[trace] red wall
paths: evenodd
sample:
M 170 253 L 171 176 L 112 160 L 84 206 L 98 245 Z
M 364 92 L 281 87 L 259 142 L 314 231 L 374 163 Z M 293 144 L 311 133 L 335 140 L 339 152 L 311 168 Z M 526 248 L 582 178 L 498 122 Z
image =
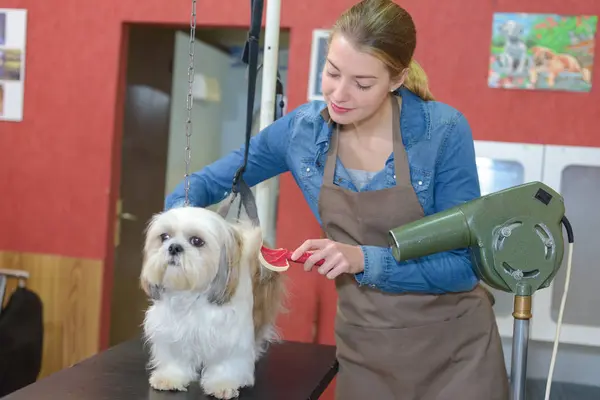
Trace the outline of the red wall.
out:
M 2 7 L 28 9 L 28 26 L 24 120 L 20 123 L 0 122 L 0 164 L 2 204 L 0 208 L 0 250 L 46 253 L 107 260 L 106 291 L 110 289 L 110 269 L 112 265 L 112 223 L 118 176 L 112 173 L 120 167 L 112 161 L 119 159 L 121 128 L 123 53 L 123 23 L 132 22 L 186 25 L 189 20 L 190 0 L 107 0 L 92 2 L 69 0 L 2 0 Z M 591 146 L 600 146 L 600 135 L 594 134 L 600 118 L 597 112 L 600 96 L 596 86 L 590 94 L 494 90 L 487 87 L 488 56 L 493 11 L 521 12 L 600 13 L 600 3 L 594 1 L 522 0 L 477 1 L 473 0 L 415 0 L 402 2 L 414 16 L 419 31 L 417 57 L 429 74 L 434 95 L 465 112 L 478 139 Z M 287 87 L 291 108 L 306 101 L 312 29 L 329 27 L 340 12 L 355 1 L 351 0 L 282 1 L 281 26 L 291 29 L 291 46 Z M 291 271 L 291 314 L 285 319 L 284 332 L 288 339 L 310 340 L 313 331 L 312 320 L 320 318 L 329 326 L 317 332 L 321 341 L 331 342 L 331 316 L 335 309 L 330 282 L 315 274 L 306 274 L 297 268 Z M 293 180 L 285 175 L 282 184 L 278 237 L 280 245 L 293 248 L 307 238 L 319 236 L 320 231 Z M 198 25 L 247 26 L 249 19 L 249 1 L 198 0 Z M 597 72 L 593 83 L 600 85 Z

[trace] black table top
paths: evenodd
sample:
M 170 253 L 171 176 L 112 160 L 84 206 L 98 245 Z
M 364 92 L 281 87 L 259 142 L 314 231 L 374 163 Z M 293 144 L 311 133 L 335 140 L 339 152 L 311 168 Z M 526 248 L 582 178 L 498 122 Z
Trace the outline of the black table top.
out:
M 1 399 L 5 400 L 65 400 L 69 399 L 86 400 L 183 400 L 187 399 L 202 400 L 215 399 L 204 394 L 197 382 L 192 383 L 186 392 L 162 392 L 153 390 L 148 383 L 147 354 L 140 340 L 132 340 L 118 345 L 70 367 L 49 376 L 12 394 Z M 337 373 L 338 368 L 334 346 L 292 342 L 283 342 L 278 344 L 274 344 L 257 364 L 256 373 L 256 385 L 252 388 L 241 389 L 239 400 L 297 400 L 318 399 Z

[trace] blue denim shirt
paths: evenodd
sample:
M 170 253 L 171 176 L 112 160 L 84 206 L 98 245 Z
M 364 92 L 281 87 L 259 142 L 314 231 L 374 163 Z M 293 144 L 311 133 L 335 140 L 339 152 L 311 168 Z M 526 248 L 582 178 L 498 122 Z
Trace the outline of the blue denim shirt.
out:
M 413 187 L 426 215 L 442 211 L 480 196 L 480 190 L 471 129 L 465 117 L 457 110 L 443 103 L 434 101 L 426 102 L 404 88 L 397 93 L 404 99 L 400 119 L 403 143 L 406 149 Z M 332 127 L 323 119 L 322 112 L 326 105 L 320 101 L 312 101 L 298 107 L 266 128 L 251 139 L 247 167 L 243 178 L 251 187 L 283 172 L 291 172 L 315 217 L 321 223 L 318 207 L 318 201 Z M 465 249 L 440 253 L 412 260 L 396 262 L 389 248 L 372 246 L 361 246 L 365 256 L 364 271 L 355 275 L 358 284 L 376 287 L 385 292 L 402 293 L 406 292 L 439 293 L 470 290 L 479 282 L 472 268 L 469 250 Z M 191 206 L 206 207 L 219 202 L 229 194 L 234 174 L 243 162 L 244 151 L 242 147 L 190 176 L 189 198 Z M 394 170 L 394 157 L 392 153 L 384 167 L 361 191 L 376 190 L 395 185 Z M 165 209 L 182 205 L 184 197 L 183 181 L 166 197 Z M 335 183 L 351 190 L 357 190 L 339 159 L 336 169 Z

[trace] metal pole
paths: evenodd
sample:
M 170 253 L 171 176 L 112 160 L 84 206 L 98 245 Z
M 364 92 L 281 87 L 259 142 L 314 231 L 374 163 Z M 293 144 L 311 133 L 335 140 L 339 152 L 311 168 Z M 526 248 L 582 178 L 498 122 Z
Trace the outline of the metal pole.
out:
M 260 116 L 260 125 L 259 129 L 262 130 L 274 121 L 274 115 L 276 96 L 275 96 L 277 80 L 280 22 L 280 16 L 281 0 L 268 0 L 266 10 L 265 38 L 264 45 L 262 73 L 261 101 Z M 261 183 L 256 186 L 256 201 L 258 214 L 263 232 L 263 238 L 269 246 L 273 246 L 275 238 L 276 218 L 276 199 L 275 194 L 277 193 L 278 181 L 276 177 Z
M 511 400 L 525 400 L 526 396 L 527 374 L 527 362 L 530 322 L 532 316 L 531 307 L 532 297 L 527 288 L 518 287 L 519 289 L 514 297 L 514 308 L 513 313 L 514 321 L 510 379 L 511 383 Z
M 529 334 L 529 320 L 515 319 L 514 322 L 511 367 L 511 376 L 512 400 L 525 400 L 526 394 L 526 383 L 527 361 Z

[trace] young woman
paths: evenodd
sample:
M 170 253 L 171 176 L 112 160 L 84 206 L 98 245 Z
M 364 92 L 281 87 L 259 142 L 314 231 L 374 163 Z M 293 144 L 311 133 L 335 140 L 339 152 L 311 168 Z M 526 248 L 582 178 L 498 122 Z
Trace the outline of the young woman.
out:
M 431 400 L 508 400 L 508 382 L 501 344 L 491 303 L 474 274 L 467 248 L 398 263 L 393 259 L 387 241 L 387 232 L 391 229 L 478 197 L 480 192 L 471 130 L 465 117 L 452 107 L 435 101 L 428 89 L 425 74 L 413 59 L 416 42 L 415 26 L 409 14 L 391 0 L 364 0 L 344 12 L 332 29 L 322 84 L 325 102 L 313 101 L 296 108 L 251 139 L 249 160 L 244 179 L 250 186 L 287 171 L 291 172 L 328 238 L 309 240 L 296 249 L 294 257 L 309 249 L 316 252 L 304 266 L 308 272 L 319 259 L 326 260 L 316 271 L 330 279 L 335 279 L 339 301 L 336 319 L 336 339 L 340 369 L 337 381 L 337 398 L 344 400 Z M 206 207 L 226 198 L 233 177 L 243 160 L 244 151 L 240 149 L 193 174 L 190 181 L 190 201 L 193 206 Z M 167 209 L 181 204 L 184 197 L 183 182 L 166 200 Z

